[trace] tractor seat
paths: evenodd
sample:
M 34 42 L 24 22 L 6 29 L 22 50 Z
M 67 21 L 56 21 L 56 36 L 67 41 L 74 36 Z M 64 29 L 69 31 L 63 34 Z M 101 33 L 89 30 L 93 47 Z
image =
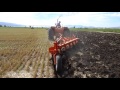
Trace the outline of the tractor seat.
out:
M 61 26 L 56 26 L 57 28 L 61 28 Z

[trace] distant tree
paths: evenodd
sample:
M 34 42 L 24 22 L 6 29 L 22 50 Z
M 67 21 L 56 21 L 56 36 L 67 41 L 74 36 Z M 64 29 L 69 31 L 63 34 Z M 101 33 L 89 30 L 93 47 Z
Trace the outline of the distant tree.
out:
M 74 27 L 75 29 L 75 26 Z
M 88 29 L 86 26 L 84 29 Z
M 6 25 L 3 26 L 6 27 Z
M 3 26 L 1 25 L 0 25 L 1 28 Z

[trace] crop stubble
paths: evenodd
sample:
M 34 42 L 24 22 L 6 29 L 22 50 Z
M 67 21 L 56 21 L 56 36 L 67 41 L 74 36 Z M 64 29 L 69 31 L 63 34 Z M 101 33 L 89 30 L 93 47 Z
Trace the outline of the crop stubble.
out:
M 49 56 L 48 49 L 50 45 L 50 44 L 47 38 L 47 30 L 43 29 L 38 29 L 20 28 L 0 28 L 0 77 L 6 78 L 4 77 L 13 78 L 25 78 L 29 77 L 34 78 L 50 78 L 54 77 L 54 72 L 51 61 L 49 60 Z

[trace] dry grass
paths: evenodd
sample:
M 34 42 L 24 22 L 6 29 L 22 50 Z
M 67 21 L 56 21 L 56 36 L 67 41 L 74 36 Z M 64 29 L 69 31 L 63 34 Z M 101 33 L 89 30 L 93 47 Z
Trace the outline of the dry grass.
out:
M 49 61 L 49 56 L 48 49 L 50 45 L 50 44 L 47 38 L 47 30 L 43 29 L 39 29 L 19 28 L 0 28 L 0 77 L 8 77 L 17 78 L 21 77 L 30 78 L 30 77 L 35 78 L 41 78 L 45 77 L 49 78 L 54 77 L 53 69 L 50 59 Z M 26 76 L 24 75 L 23 74 L 23 73 L 27 75 Z M 21 75 L 23 76 L 20 76 Z

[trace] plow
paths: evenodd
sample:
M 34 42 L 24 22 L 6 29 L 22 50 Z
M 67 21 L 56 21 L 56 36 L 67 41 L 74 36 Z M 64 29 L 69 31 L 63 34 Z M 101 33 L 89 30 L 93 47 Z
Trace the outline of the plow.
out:
M 49 53 L 51 53 L 53 62 L 55 67 L 55 69 L 58 73 L 62 71 L 62 63 L 65 57 L 64 54 L 64 52 L 68 50 L 74 46 L 78 43 L 79 38 L 75 37 L 74 35 L 71 37 L 62 37 L 62 36 L 61 34 L 60 38 L 56 39 L 54 42 L 54 46 L 50 47 L 49 49 Z

